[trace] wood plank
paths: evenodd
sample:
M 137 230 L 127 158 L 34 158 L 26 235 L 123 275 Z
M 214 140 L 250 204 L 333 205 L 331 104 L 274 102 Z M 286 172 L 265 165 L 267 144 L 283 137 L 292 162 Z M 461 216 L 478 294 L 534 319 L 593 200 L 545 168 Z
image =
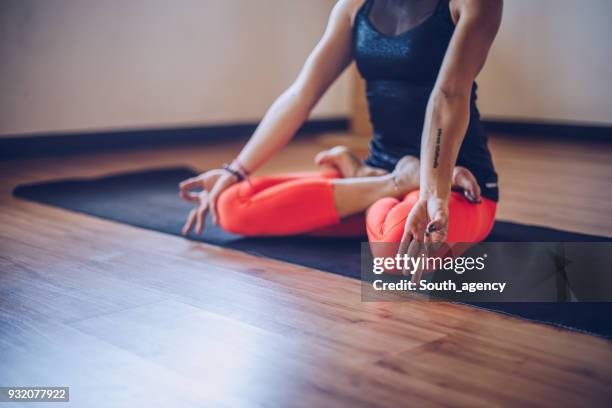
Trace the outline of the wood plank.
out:
M 339 276 L 37 204 L 16 199 L 9 194 L 18 183 L 70 177 L 89 177 L 153 167 L 185 165 L 203 169 L 231 159 L 241 144 L 239 143 L 147 149 L 0 162 L 0 379 L 3 384 L 71 385 L 73 401 L 80 406 L 169 406 L 229 405 L 234 406 L 379 406 L 518 405 L 605 406 L 610 404 L 612 342 L 455 304 L 420 301 L 396 303 L 361 302 L 359 282 Z M 574 145 L 568 142 L 515 142 L 499 136 L 491 142 L 503 182 L 501 217 L 571 230 L 612 236 L 612 221 L 609 217 L 609 149 L 601 146 Z M 261 173 L 313 169 L 311 158 L 330 140 L 342 140 L 344 135 L 294 142 Z M 104 390 L 110 403 L 98 398 Z

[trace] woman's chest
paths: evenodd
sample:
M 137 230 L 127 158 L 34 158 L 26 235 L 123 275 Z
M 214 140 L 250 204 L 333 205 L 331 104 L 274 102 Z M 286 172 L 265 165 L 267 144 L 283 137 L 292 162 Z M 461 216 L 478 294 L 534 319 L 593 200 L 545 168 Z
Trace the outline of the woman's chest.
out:
M 358 69 L 365 79 L 389 79 L 426 82 L 435 81 L 452 35 L 452 29 L 435 20 L 429 21 L 422 25 L 396 36 L 385 35 L 376 30 L 366 18 L 362 16 L 356 20 L 354 31 L 354 55 Z

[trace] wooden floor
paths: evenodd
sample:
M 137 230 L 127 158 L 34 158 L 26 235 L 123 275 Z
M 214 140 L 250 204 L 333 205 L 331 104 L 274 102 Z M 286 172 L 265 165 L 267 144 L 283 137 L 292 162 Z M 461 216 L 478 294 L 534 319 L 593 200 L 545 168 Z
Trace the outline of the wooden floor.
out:
M 226 145 L 177 147 L 0 162 L 0 385 L 70 386 L 71 407 L 261 406 L 278 407 L 382 406 L 610 406 L 612 402 L 612 342 L 472 308 L 440 302 L 361 303 L 359 282 L 339 276 L 249 255 L 15 199 L 10 193 L 18 183 L 176 165 L 204 168 L 229 160 L 239 148 L 238 142 Z M 499 218 L 556 227 L 581 232 L 612 236 L 612 146 L 495 137 L 491 142 L 503 187 Z M 293 143 L 265 171 L 310 169 L 313 153 L 336 140 L 330 137 Z

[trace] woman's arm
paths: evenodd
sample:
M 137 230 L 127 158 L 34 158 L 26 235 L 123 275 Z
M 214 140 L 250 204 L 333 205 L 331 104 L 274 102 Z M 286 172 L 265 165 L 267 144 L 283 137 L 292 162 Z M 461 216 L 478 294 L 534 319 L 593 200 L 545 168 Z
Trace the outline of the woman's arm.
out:
M 342 72 L 352 60 L 352 20 L 359 1 L 351 0 L 341 0 L 335 6 L 331 13 L 325 33 L 320 41 L 311 53 L 294 83 L 272 104 L 249 141 L 238 156 L 240 162 L 247 170 L 252 172 L 263 164 L 290 140 L 308 117 L 311 111 L 321 97 L 333 82 Z
M 239 164 L 233 163 L 236 167 L 230 167 L 229 171 L 214 169 L 180 183 L 180 196 L 195 203 L 195 208 L 190 212 L 183 230 L 184 235 L 194 228 L 197 234 L 203 230 L 206 215 L 210 210 L 213 222 L 217 223 L 216 200 L 223 191 L 238 181 L 238 175 L 244 171 L 253 172 L 289 141 L 307 118 L 310 112 L 327 89 L 352 60 L 352 23 L 355 12 L 364 0 L 340 0 L 332 10 L 325 33 L 310 55 L 295 82 L 272 104 L 254 133 L 239 155 L 238 160 Z M 195 193 L 191 190 L 203 190 Z
M 450 194 L 452 173 L 469 122 L 471 89 L 474 80 L 484 65 L 488 52 L 500 25 L 503 4 L 502 0 L 461 0 L 458 6 L 459 18 L 439 74 L 427 106 L 421 146 L 420 199 L 408 218 L 403 240 L 404 244 L 412 238 L 420 240 L 427 238 L 433 241 L 445 241 L 447 232 L 448 212 L 448 202 Z

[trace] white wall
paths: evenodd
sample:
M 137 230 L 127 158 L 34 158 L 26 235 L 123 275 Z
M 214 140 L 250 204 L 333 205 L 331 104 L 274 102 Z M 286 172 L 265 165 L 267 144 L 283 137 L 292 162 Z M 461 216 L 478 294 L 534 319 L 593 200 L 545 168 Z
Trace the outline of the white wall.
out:
M 595 124 L 612 124 L 612 0 L 506 0 L 502 25 L 486 66 L 479 78 L 480 92 L 479 105 L 484 117 L 520 120 L 585 122 Z
M 31 133 L 210 124 L 258 120 L 272 101 L 294 79 L 306 57 L 322 34 L 334 0 L 287 1 L 279 0 L 0 0 L 0 136 Z M 350 78 L 345 77 L 331 89 L 315 111 L 316 117 L 347 116 L 350 108 Z
M 28 0 L 0 0 L 0 136 L 30 133 L 214 124 L 258 120 L 275 97 L 293 80 L 305 58 L 322 33 L 334 0 Z M 486 118 L 603 124 L 612 124 L 612 0 L 506 0 L 502 26 L 484 71 L 479 77 L 481 110 Z M 315 111 L 317 117 L 348 115 L 350 108 L 350 78 L 345 76 L 329 92 Z

